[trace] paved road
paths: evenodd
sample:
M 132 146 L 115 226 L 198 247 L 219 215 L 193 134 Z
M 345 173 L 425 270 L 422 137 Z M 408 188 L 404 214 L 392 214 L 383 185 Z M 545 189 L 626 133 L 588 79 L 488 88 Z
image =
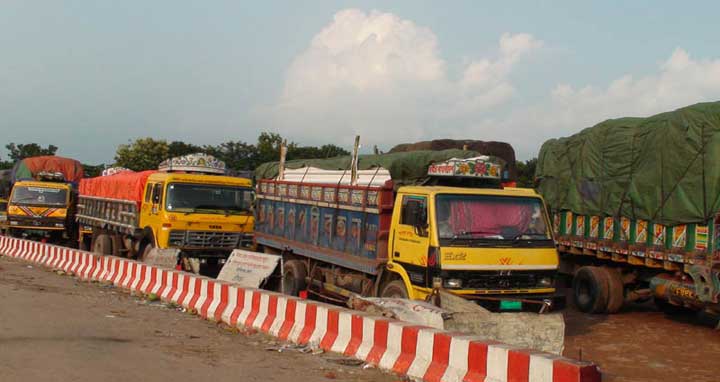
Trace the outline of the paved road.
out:
M 46 269 L 5 257 L 0 257 L 0 378 L 2 382 L 23 381 L 103 381 L 260 381 L 297 382 L 300 376 L 303 382 L 339 380 L 344 381 L 398 381 L 398 377 L 375 370 L 364 370 L 359 366 L 345 366 L 335 363 L 337 357 L 328 354 L 314 355 L 291 351 L 278 352 L 265 350 L 277 345 L 272 338 L 256 333 L 237 333 L 160 303 L 148 303 L 111 287 L 77 281 L 69 276 L 59 276 Z

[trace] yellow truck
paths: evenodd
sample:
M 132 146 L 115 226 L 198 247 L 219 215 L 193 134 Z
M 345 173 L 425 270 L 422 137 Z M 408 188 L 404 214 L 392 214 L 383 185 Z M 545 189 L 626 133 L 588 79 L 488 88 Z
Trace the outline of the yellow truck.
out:
M 44 240 L 48 239 L 56 243 L 71 242 L 76 235 L 76 227 L 74 216 L 77 191 L 77 182 L 83 177 L 83 169 L 81 164 L 75 160 L 54 156 L 42 156 L 26 158 L 16 163 L 11 174 L 11 189 L 7 207 L 7 232 L 11 235 Z
M 252 243 L 253 218 L 252 213 L 253 189 L 250 179 L 224 176 L 225 168 L 224 163 L 206 155 L 195 154 L 166 161 L 159 167 L 159 171 L 125 172 L 83 180 L 80 185 L 77 219 L 82 227 L 80 241 L 97 253 L 146 260 L 154 253 L 153 249 L 172 250 L 163 252 L 169 265 L 196 272 L 203 266 L 211 271 L 219 269 L 233 250 Z
M 504 173 L 501 160 L 470 151 L 444 150 L 365 156 L 355 160 L 335 159 L 267 164 L 258 169 L 255 241 L 268 253 L 282 254 L 284 262 L 282 283 L 285 293 L 297 294 L 304 290 L 332 299 L 352 295 L 426 299 L 437 286 L 494 310 L 542 309 L 563 303 L 554 286 L 558 258 L 544 201 L 534 190 L 501 186 Z M 334 170 L 349 163 L 360 167 L 350 170 Z

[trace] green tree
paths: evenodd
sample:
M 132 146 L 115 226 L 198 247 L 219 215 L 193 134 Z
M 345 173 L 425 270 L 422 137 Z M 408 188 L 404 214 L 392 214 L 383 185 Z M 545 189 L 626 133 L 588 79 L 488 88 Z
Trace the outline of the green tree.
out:
M 204 152 L 203 148 L 199 146 L 192 144 L 187 143 L 180 141 L 173 141 L 168 144 L 168 157 L 172 158 L 186 155 L 200 152 Z
M 148 137 L 138 139 L 131 143 L 118 146 L 115 157 L 115 165 L 127 168 L 136 171 L 140 171 L 152 169 L 156 169 L 161 162 L 169 157 L 169 146 L 166 140 L 157 140 Z
M 517 183 L 519 187 L 534 188 L 535 184 L 534 180 L 535 178 L 535 173 L 537 162 L 537 158 L 533 158 L 524 162 L 522 161 L 517 161 L 516 164 L 517 169 L 518 177 Z
M 257 150 L 256 146 L 240 141 L 228 141 L 216 146 L 204 146 L 203 151 L 225 162 L 228 168 L 236 170 L 252 170 L 256 167 Z
M 58 147 L 52 145 L 48 145 L 46 149 L 36 143 L 22 144 L 9 143 L 5 146 L 9 153 L 9 157 L 12 163 L 22 159 L 30 157 L 39 156 L 55 155 Z
M 104 164 L 95 165 L 83 164 L 84 174 L 85 177 L 87 178 L 100 176 L 105 168 Z
M 350 155 L 350 152 L 338 146 L 331 144 L 327 144 L 320 147 L 310 146 L 297 146 L 288 151 L 288 159 L 304 159 L 327 158 L 346 155 Z

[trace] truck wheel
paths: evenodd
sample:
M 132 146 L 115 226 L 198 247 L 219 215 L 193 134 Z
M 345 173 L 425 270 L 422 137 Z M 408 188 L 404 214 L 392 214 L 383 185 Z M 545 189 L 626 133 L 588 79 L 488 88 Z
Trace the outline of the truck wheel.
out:
M 607 310 L 608 302 L 609 287 L 608 274 L 602 268 L 590 266 L 584 266 L 579 269 L 575 275 L 573 281 L 573 294 L 575 304 L 579 310 L 585 313 L 603 313 Z
M 283 293 L 292 296 L 298 296 L 300 292 L 306 289 L 306 284 L 307 270 L 304 263 L 299 260 L 289 260 L 284 263 L 283 274 Z
M 380 297 L 387 298 L 399 298 L 408 299 L 408 293 L 404 284 L 403 280 L 394 280 L 385 284 L 382 289 L 380 293 Z
M 113 255 L 112 241 L 111 237 L 107 234 L 98 234 L 95 238 L 93 242 L 93 252 L 98 254 L 105 255 Z
M 611 314 L 616 313 L 620 310 L 624 303 L 624 286 L 620 269 L 611 269 L 603 266 L 602 270 L 606 272 L 608 281 L 608 300 L 606 312 Z

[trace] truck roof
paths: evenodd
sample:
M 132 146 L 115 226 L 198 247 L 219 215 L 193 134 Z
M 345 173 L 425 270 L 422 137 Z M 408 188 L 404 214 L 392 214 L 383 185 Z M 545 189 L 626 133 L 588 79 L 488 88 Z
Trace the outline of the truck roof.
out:
M 436 186 L 406 186 L 402 188 L 402 192 L 433 195 L 442 193 L 447 194 L 462 194 L 483 195 L 502 196 L 525 197 L 530 197 L 541 198 L 541 196 L 532 189 L 524 188 L 514 188 L 510 187 L 506 188 L 480 188 L 458 187 Z
M 155 172 L 148 177 L 148 181 L 176 182 L 210 184 L 247 187 L 252 187 L 251 179 L 226 176 L 204 174 Z

